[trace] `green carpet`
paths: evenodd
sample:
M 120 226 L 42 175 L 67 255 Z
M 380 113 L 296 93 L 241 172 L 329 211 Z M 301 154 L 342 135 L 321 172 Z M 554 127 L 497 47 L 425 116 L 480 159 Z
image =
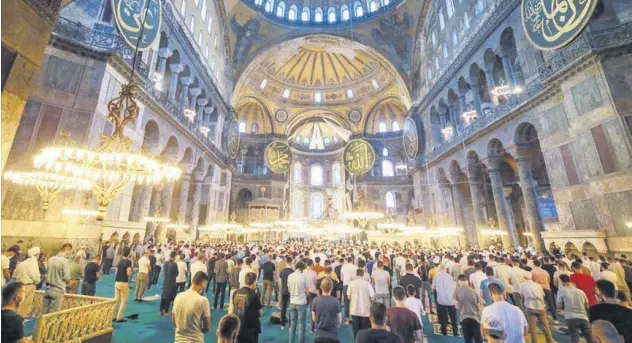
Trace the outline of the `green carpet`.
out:
M 126 308 L 125 315 L 139 314 L 139 318 L 122 323 L 114 323 L 113 343 L 141 343 L 174 342 L 174 328 L 170 317 L 159 316 L 159 299 L 142 303 L 132 301 L 135 284 L 133 283 L 130 290 L 130 297 Z M 280 325 L 269 324 L 269 320 L 271 313 L 279 311 L 277 307 L 264 308 L 264 315 L 261 319 L 262 323 L 262 333 L 259 337 L 259 342 L 288 342 L 288 330 L 280 331 Z M 114 297 L 114 274 L 103 275 L 97 286 L 96 296 L 104 297 Z M 434 334 L 432 326 L 427 315 L 424 319 L 424 330 L 429 342 L 463 342 L 462 338 L 448 337 Z M 205 337 L 205 342 L 217 342 L 215 332 L 220 319 L 228 311 L 211 310 L 212 324 L 212 330 Z M 342 342 L 353 342 L 352 327 L 341 324 L 339 331 L 339 337 Z M 554 339 L 558 342 L 569 342 L 569 336 L 562 334 L 553 328 Z M 161 294 L 160 280 L 158 287 L 153 287 L 144 294 L 145 298 Z M 310 343 L 314 341 L 314 336 L 306 326 L 306 343 Z M 27 332 L 31 331 L 35 323 L 31 321 L 26 326 Z M 209 295 L 209 300 L 213 306 L 213 296 Z M 538 337 L 538 341 L 544 342 L 544 337 Z

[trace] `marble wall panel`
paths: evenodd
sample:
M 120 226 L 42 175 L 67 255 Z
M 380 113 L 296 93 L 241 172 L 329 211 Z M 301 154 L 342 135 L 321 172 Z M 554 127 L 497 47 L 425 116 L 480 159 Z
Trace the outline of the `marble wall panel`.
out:
M 546 166 L 550 184 L 553 189 L 557 188 L 561 188 L 567 186 L 568 182 L 561 153 L 559 148 L 553 148 L 553 149 L 543 152 L 543 156 L 545 161 Z
M 556 133 L 561 130 L 565 130 L 569 128 L 568 121 L 564 107 L 562 104 L 558 104 L 547 110 L 544 114 L 548 127 L 547 134 L 552 135 Z
M 604 103 L 600 93 L 596 80 L 594 76 L 590 76 L 573 87 L 571 88 L 571 92 L 575 106 L 580 117 L 598 108 Z
M 576 163 L 577 163 L 578 171 L 583 176 L 581 180 L 587 180 L 591 177 L 597 176 L 603 174 L 603 170 L 597 149 L 594 140 L 590 131 L 578 133 L 579 140 L 574 142 L 573 147 L 573 152 Z
M 45 70 L 42 74 L 42 82 L 43 86 L 58 89 L 70 93 L 74 93 L 78 87 L 81 74 L 82 66 L 71 61 L 52 55 L 48 55 L 47 61 L 45 63 Z
M 632 169 L 632 158 L 630 150 L 627 143 L 627 134 L 621 126 L 619 120 L 614 119 L 603 124 L 615 159 L 616 166 L 618 170 L 628 169 Z
M 595 211 L 594 205 L 591 199 L 583 200 L 572 201 L 570 204 L 571 210 L 572 212 L 576 230 L 595 230 L 599 228 L 599 223 Z
M 619 192 L 606 194 L 605 198 L 610 214 L 613 219 L 614 229 L 615 233 L 619 236 L 630 236 L 630 229 L 626 227 L 626 222 L 632 221 L 632 191 L 626 191 L 624 192 Z

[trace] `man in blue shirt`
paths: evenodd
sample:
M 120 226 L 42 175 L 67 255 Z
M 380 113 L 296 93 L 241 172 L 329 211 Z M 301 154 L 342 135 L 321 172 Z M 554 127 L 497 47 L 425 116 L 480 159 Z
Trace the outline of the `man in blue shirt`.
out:
M 488 278 L 480 282 L 480 295 L 484 300 L 485 298 L 486 306 L 493 304 L 493 300 L 490 294 L 488 287 L 490 283 L 495 283 L 499 285 L 504 292 L 505 290 L 505 285 L 498 279 L 494 277 L 494 271 L 492 267 L 486 267 L 485 272 Z

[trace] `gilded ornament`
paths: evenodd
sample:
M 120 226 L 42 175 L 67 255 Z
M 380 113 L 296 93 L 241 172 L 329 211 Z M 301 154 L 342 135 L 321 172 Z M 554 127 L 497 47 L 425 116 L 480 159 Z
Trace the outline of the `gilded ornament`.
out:
M 286 142 L 280 141 L 274 141 L 269 144 L 265 150 L 264 159 L 267 166 L 272 172 L 277 173 L 284 173 L 289 170 L 292 160 L 292 154 L 289 146 Z
M 360 139 L 356 139 L 348 142 L 343 153 L 343 159 L 345 168 L 351 173 L 357 175 L 362 175 L 369 171 L 374 165 L 376 158 L 376 154 L 371 144 L 364 140 Z
M 161 0 L 112 0 L 113 15 L 119 32 L 127 44 L 132 48 L 141 51 L 145 50 L 151 47 L 160 34 L 161 20 L 162 11 L 161 4 Z
M 236 159 L 239 152 L 240 140 L 240 136 L 238 124 L 237 120 L 232 120 L 228 126 L 227 139 L 227 149 L 230 159 Z

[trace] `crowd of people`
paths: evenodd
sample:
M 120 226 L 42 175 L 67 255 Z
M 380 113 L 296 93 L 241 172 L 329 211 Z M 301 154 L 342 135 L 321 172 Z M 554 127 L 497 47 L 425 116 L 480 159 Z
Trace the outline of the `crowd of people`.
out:
M 547 343 L 552 342 L 552 328 L 568 335 L 570 342 L 577 343 L 582 336 L 586 342 L 632 342 L 632 311 L 630 301 L 632 270 L 625 255 L 607 257 L 572 254 L 566 255 L 556 251 L 546 255 L 527 248 L 509 252 L 499 248 L 442 249 L 409 244 L 371 244 L 355 241 L 296 241 L 235 243 L 228 242 L 151 244 L 128 246 L 104 245 L 99 255 L 89 257 L 84 247 L 75 252 L 70 244 L 63 244 L 58 253 L 42 267 L 39 248 L 30 248 L 25 259 L 12 268 L 10 261 L 20 255 L 19 245 L 9 247 L 2 255 L 3 286 L 2 313 L 2 340 L 21 341 L 21 319 L 32 317 L 35 290 L 45 285 L 43 313 L 59 311 L 64 293 L 95 294 L 102 274 L 114 273 L 114 297 L 118 303 L 114 321 L 125 323 L 125 311 L 133 283 L 133 301 L 146 303 L 145 292 L 152 287 L 160 287 L 158 315 L 172 317 L 176 342 L 203 342 L 205 333 L 211 331 L 211 309 L 226 312 L 216 332 L 219 342 L 257 342 L 261 333 L 264 308 L 278 306 L 279 311 L 272 312 L 270 320 L 288 332 L 289 342 L 304 343 L 307 329 L 312 331 L 316 342 L 349 342 L 352 337 L 342 337 L 339 328 L 343 324 L 351 327 L 354 342 L 425 342 L 424 323 L 437 323 L 438 334 L 463 337 L 464 342 L 535 342 L 540 334 Z

